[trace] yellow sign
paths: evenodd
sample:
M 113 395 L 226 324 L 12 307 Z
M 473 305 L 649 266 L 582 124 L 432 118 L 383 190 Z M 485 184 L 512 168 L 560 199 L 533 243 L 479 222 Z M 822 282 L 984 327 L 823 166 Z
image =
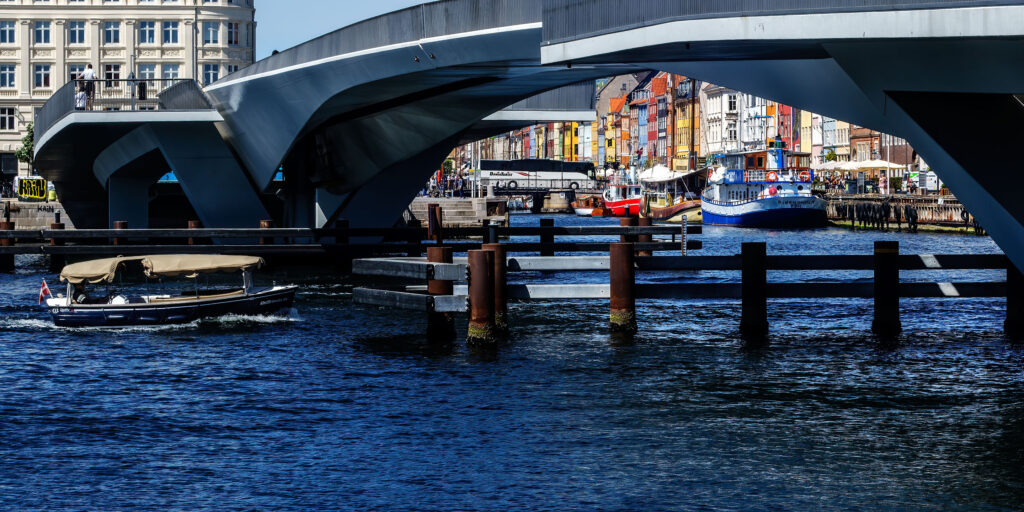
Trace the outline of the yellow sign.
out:
M 32 199 L 45 200 L 47 197 L 47 181 L 42 178 L 23 178 L 18 180 L 18 194 L 20 198 L 27 199 Z

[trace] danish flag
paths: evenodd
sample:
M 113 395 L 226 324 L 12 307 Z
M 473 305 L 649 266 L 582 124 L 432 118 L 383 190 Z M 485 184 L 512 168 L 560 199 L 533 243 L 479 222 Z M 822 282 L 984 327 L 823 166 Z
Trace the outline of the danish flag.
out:
M 38 304 L 41 305 L 43 301 L 45 296 L 53 296 L 49 289 L 45 280 L 43 278 L 39 295 Z

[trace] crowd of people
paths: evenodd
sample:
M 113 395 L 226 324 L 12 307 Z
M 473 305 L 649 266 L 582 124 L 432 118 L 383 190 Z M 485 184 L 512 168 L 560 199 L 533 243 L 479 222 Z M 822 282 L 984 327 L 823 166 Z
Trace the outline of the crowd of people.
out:
M 421 196 L 434 197 L 466 197 L 470 195 L 467 190 L 469 183 L 462 170 L 446 173 L 441 170 L 437 170 L 421 191 Z

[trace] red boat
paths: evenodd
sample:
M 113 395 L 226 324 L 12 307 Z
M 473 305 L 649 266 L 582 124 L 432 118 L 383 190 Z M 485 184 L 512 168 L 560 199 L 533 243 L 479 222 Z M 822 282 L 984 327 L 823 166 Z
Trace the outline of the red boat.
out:
M 603 194 L 604 200 L 604 208 L 601 216 L 638 216 L 640 213 L 640 208 L 643 197 L 640 185 L 626 184 L 610 184 Z M 595 217 L 598 212 L 595 209 Z

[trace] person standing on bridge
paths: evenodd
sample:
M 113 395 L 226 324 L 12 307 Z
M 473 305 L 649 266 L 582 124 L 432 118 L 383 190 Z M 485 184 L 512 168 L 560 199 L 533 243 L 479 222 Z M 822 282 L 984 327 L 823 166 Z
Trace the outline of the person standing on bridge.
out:
M 88 64 L 85 70 L 79 75 L 79 79 L 83 81 L 84 89 L 86 96 L 86 104 L 84 108 L 90 110 L 92 109 L 92 105 L 95 93 L 95 87 L 96 73 L 93 68 L 92 64 Z

